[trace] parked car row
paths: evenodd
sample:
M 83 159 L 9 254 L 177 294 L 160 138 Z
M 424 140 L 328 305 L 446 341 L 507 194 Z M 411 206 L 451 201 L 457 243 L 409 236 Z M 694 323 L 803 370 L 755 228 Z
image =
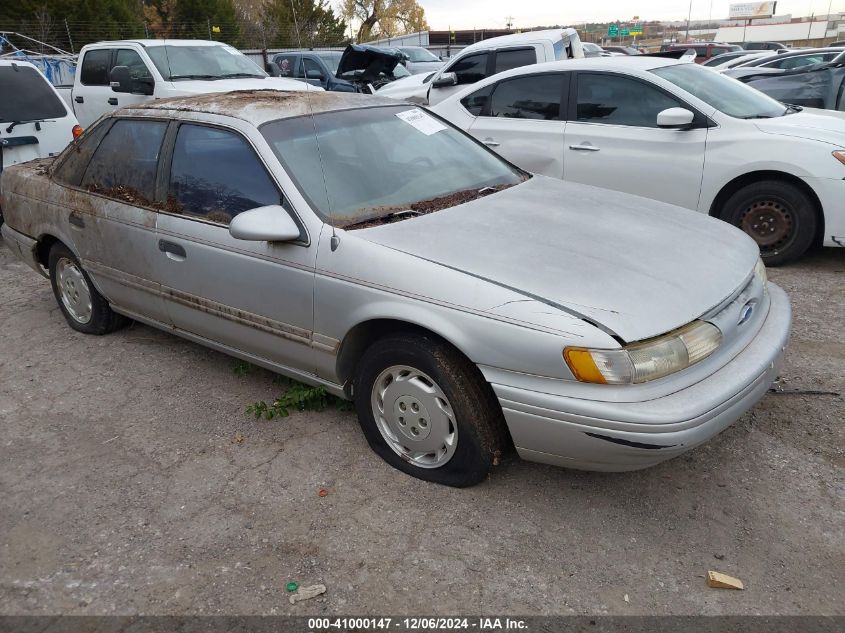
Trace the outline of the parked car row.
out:
M 528 171 L 566 180 L 627 192 L 699 211 L 738 226 L 755 239 L 767 264 L 780 264 L 801 256 L 812 244 L 842 245 L 845 235 L 845 114 L 819 110 L 807 111 L 775 101 L 760 92 L 706 68 L 674 60 L 645 57 L 606 58 L 531 65 L 492 76 L 440 103 L 434 111 Z

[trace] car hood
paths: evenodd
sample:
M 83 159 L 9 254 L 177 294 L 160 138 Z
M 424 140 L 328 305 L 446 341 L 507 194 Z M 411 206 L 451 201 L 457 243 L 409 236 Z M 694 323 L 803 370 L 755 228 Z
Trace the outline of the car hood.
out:
M 638 197 L 534 175 L 528 182 L 456 207 L 386 225 L 357 231 L 356 236 L 507 288 L 587 320 L 628 342 L 649 338 L 683 326 L 721 304 L 749 278 L 760 252 L 752 239 L 731 225 L 699 213 Z
M 385 85 L 376 91 L 381 95 L 388 95 L 395 93 L 404 95 L 407 92 L 412 92 L 421 89 L 425 84 L 424 80 L 430 74 L 422 73 L 402 78 Z
M 249 78 L 214 80 L 188 80 L 170 82 L 175 91 L 167 96 L 190 95 L 249 90 L 289 90 L 293 91 L 314 90 L 322 90 L 322 88 L 311 86 L 304 82 L 291 79 L 275 77 L 268 77 L 264 78 Z
M 845 148 L 845 112 L 808 108 L 800 112 L 776 118 L 755 120 L 755 124 L 757 128 L 766 133 L 811 139 Z
M 336 77 L 341 78 L 348 73 L 358 71 L 367 71 L 366 74 L 376 77 L 381 73 L 390 74 L 402 59 L 402 55 L 377 47 L 366 45 L 349 45 L 344 51 L 339 62 Z

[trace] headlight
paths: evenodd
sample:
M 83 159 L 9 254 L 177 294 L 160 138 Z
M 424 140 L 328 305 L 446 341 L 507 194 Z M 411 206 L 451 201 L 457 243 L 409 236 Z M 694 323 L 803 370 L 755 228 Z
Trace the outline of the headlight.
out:
M 695 321 L 690 324 L 671 333 L 644 342 L 632 344 L 618 350 L 607 350 L 566 347 L 563 354 L 567 364 L 579 381 L 602 384 L 620 384 L 641 383 L 657 379 L 688 367 L 702 360 L 714 352 L 721 343 L 721 332 L 716 326 L 703 321 Z
M 845 151 L 835 151 L 831 153 L 834 157 L 842 163 L 845 164 Z
M 764 287 L 767 286 L 767 277 L 766 268 L 761 258 L 758 258 L 757 262 L 754 269 L 754 275 L 761 280 Z

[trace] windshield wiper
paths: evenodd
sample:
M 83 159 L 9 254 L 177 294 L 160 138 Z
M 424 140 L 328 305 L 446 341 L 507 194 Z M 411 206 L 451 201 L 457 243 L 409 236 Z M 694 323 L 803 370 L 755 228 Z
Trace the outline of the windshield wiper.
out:
M 263 78 L 266 76 L 252 73 L 230 73 L 228 74 L 221 75 L 218 77 L 222 79 L 231 78 Z
M 169 81 L 181 79 L 214 80 L 221 78 L 219 75 L 201 74 L 186 74 L 184 75 L 170 75 Z
M 44 119 L 35 119 L 31 120 L 24 120 L 12 121 L 5 129 L 6 133 L 11 133 L 16 126 L 27 123 L 36 123 L 36 131 L 41 131 L 41 123 L 47 121 Z
M 741 117 L 740 118 L 745 120 L 758 119 L 767 119 L 774 118 L 770 115 L 760 114 L 755 114 L 757 115 L 752 115 Z
M 406 215 L 420 215 L 422 212 L 409 208 L 404 208 L 386 214 L 373 216 L 350 223 L 343 226 L 344 229 L 348 229 L 354 227 L 373 223 L 374 224 L 388 223 L 392 219 Z

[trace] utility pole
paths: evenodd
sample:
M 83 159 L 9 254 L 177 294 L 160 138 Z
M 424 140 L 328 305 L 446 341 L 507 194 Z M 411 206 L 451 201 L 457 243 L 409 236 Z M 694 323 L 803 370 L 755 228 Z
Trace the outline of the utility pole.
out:
M 692 0 L 690 0 L 689 7 L 688 18 L 686 28 L 686 41 L 689 41 L 689 34 L 691 17 L 692 5 Z
M 508 30 L 512 30 L 514 17 L 512 16 L 508 16 L 504 19 L 506 19 L 506 26 Z
M 210 21 L 210 18 L 207 18 L 208 38 L 210 40 L 212 40 L 212 33 Z

